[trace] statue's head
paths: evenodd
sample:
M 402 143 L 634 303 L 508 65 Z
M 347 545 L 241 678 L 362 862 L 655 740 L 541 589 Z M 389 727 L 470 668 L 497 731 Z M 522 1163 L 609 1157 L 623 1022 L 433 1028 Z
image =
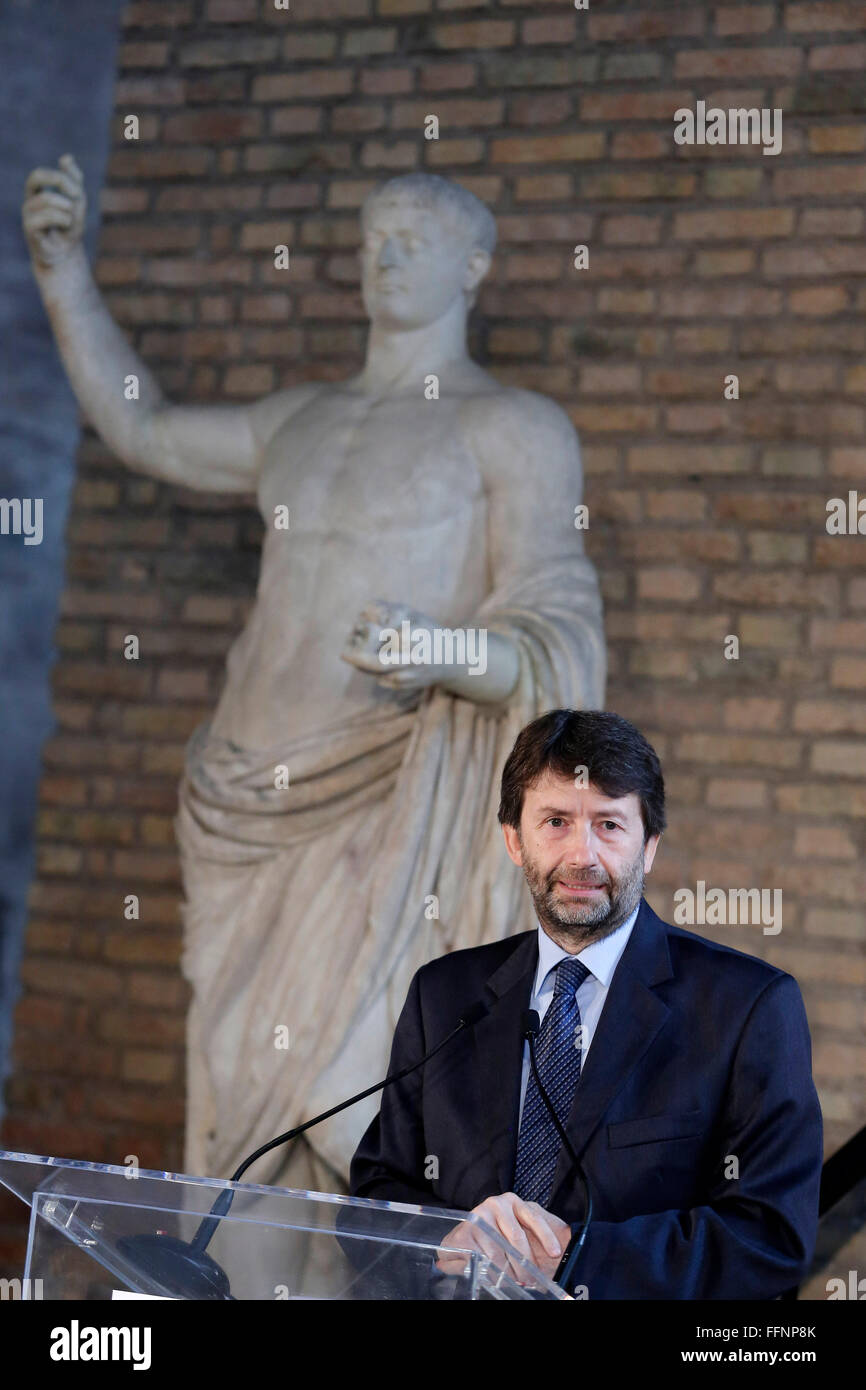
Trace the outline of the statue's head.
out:
M 362 292 L 367 313 L 374 322 L 390 328 L 412 329 L 434 323 L 458 300 L 467 312 L 474 302 L 478 286 L 488 270 L 496 241 L 496 220 L 483 202 L 458 184 L 435 174 L 415 173 L 390 178 L 372 190 L 364 202 L 361 214 L 362 238 L 361 254 Z

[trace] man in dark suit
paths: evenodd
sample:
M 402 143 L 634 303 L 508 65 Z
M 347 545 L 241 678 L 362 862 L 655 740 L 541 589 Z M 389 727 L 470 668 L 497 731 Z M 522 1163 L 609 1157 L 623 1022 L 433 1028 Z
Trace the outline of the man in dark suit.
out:
M 489 1011 L 420 1070 L 389 1088 L 351 1163 L 351 1194 L 477 1213 L 550 1276 L 584 1215 L 583 1188 L 536 1083 L 524 1034 L 525 1010 L 535 1009 L 542 1021 L 535 1045 L 538 1077 L 570 1139 L 592 1195 L 593 1215 L 569 1292 L 595 1299 L 773 1299 L 801 1281 L 809 1267 L 815 1242 L 822 1154 L 822 1121 L 811 1073 L 810 1037 L 800 990 L 793 977 L 770 964 L 661 921 L 641 896 L 665 822 L 663 778 L 656 753 L 629 721 L 605 712 L 556 710 L 522 730 L 503 771 L 499 814 L 509 855 L 523 869 L 534 903 L 539 929 L 433 960 L 416 973 L 395 1031 L 389 1073 L 415 1062 L 453 1029 L 466 1006 L 480 999 Z M 466 1248 L 484 1247 L 483 1230 L 460 1222 L 441 1244 L 437 1267 L 445 1275 L 463 1270 Z

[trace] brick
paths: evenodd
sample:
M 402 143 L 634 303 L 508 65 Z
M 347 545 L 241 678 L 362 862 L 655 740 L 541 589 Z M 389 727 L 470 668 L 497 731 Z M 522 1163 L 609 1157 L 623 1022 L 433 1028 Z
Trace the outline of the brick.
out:
M 363 57 L 393 52 L 396 46 L 398 31 L 394 26 L 387 27 L 372 27 L 348 30 L 343 36 L 342 49 L 342 57 Z
M 781 169 L 775 172 L 773 182 L 774 194 L 780 198 L 795 197 L 806 197 L 812 199 L 819 197 L 852 196 L 866 191 L 866 163 L 856 164 L 849 162 L 839 164 L 811 164 L 806 168 Z M 803 254 L 807 255 L 812 253 L 804 249 Z
M 695 274 L 702 278 L 711 278 L 748 275 L 754 268 L 757 261 L 756 253 L 753 249 L 741 248 L 721 251 L 700 251 L 696 253 L 693 267 Z
M 627 364 L 618 365 L 592 364 L 582 368 L 580 375 L 580 389 L 583 394 L 608 396 L 609 395 L 636 394 L 640 392 L 641 374 L 638 366 Z
M 587 16 L 587 31 L 590 38 L 601 42 L 626 41 L 640 42 L 669 37 L 693 37 L 704 33 L 705 15 L 699 6 L 661 11 L 645 10 L 634 13 L 622 13 L 608 14 L 590 11 Z
M 213 168 L 214 154 L 213 150 L 194 147 L 184 147 L 175 149 L 136 150 L 129 148 L 115 150 L 109 158 L 107 172 L 109 178 L 141 180 L 200 177 Z
M 671 150 L 673 146 L 672 136 L 674 111 L 692 102 L 692 93 L 687 89 L 624 92 L 620 93 L 586 92 L 580 97 L 580 114 L 582 120 L 603 122 L 625 120 L 638 122 L 655 120 L 668 122 L 671 130 Z
M 649 159 L 655 160 L 664 158 L 670 150 L 670 138 L 667 132 L 652 130 L 630 130 L 613 132 L 611 147 L 611 155 L 614 160 Z
M 694 679 L 695 672 L 687 652 L 670 647 L 662 649 L 648 647 L 633 649 L 629 654 L 628 671 L 631 676 L 659 681 L 670 680 L 685 680 Z M 653 740 L 655 746 L 658 752 L 658 740 Z
M 485 146 L 482 139 L 467 138 L 463 139 L 441 139 L 437 141 L 425 142 L 427 162 L 434 167 L 480 163 L 484 157 Z
M 574 107 L 574 99 L 569 92 L 551 92 L 549 93 L 533 93 L 512 97 L 509 102 L 508 124 L 517 128 L 533 128 L 544 125 L 559 125 L 571 119 Z
M 811 766 L 816 772 L 845 777 L 866 777 L 866 740 L 826 740 L 817 740 L 811 747 Z
M 294 29 L 285 35 L 282 51 L 284 58 L 291 62 L 324 61 L 334 58 L 338 43 L 338 36 L 335 32 L 326 30 L 306 32 Z
M 348 95 L 353 89 L 354 71 L 350 68 L 320 68 L 306 71 L 262 75 L 254 79 L 252 90 L 253 103 L 265 102 L 303 100 L 311 98 L 319 100 L 332 96 Z
M 560 86 L 576 89 L 595 80 L 599 66 L 599 58 L 597 54 L 563 53 L 550 56 L 536 52 L 518 53 L 492 53 L 484 57 L 484 70 L 488 89 L 495 90 L 501 87 L 539 88 L 550 89 Z
M 491 142 L 489 157 L 492 163 L 541 163 L 578 160 L 593 160 L 603 157 L 606 136 L 600 132 L 577 132 L 560 135 L 530 136 L 496 139 Z
M 678 239 L 703 241 L 701 240 L 759 239 L 789 236 L 793 232 L 796 214 L 793 208 L 776 207 L 772 208 L 713 209 L 708 211 L 678 212 L 674 219 L 674 236 Z
M 414 74 L 412 68 L 375 68 L 367 71 L 362 71 L 360 75 L 361 90 L 366 93 L 374 95 L 392 95 L 410 92 L 413 86 Z
M 744 777 L 742 778 L 711 778 L 707 786 L 707 806 L 724 809 L 759 810 L 768 805 L 768 788 L 766 782 Z
M 851 70 L 862 73 L 866 60 L 866 44 L 848 44 L 820 45 L 810 50 L 808 66 L 812 70 L 839 71 Z
M 421 90 L 433 91 L 463 89 L 475 89 L 478 79 L 476 64 L 469 62 L 426 62 L 419 74 Z
M 628 468 L 629 472 L 715 474 L 746 473 L 751 471 L 752 459 L 751 450 L 745 445 L 707 445 L 693 446 L 675 443 L 662 446 L 652 445 L 632 445 L 627 452 Z
M 646 500 L 647 515 L 650 519 L 669 522 L 695 523 L 703 520 L 707 513 L 707 499 L 699 493 L 675 488 L 655 490 L 647 495 Z
M 193 18 L 193 7 L 192 0 L 134 0 L 124 7 L 121 16 L 122 27 L 145 27 L 149 26 L 170 27 L 179 27 L 189 25 Z
M 731 168 L 715 167 L 706 169 L 703 175 L 703 188 L 707 198 L 732 199 L 752 196 L 758 193 L 762 185 L 764 173 L 763 168 Z
M 838 599 L 838 591 L 832 577 L 800 571 L 776 570 L 732 575 L 718 575 L 714 582 L 714 592 L 718 598 L 750 604 L 754 603 L 774 607 L 833 609 Z
M 754 76 L 781 77 L 795 76 L 801 69 L 803 61 L 803 50 L 795 47 L 783 48 L 779 47 L 751 48 L 738 47 L 727 49 L 722 48 L 710 50 L 688 49 L 676 53 L 674 61 L 674 78 L 698 78 L 729 77 L 742 78 Z
M 177 1072 L 177 1059 L 173 1054 L 149 1049 L 128 1049 L 124 1051 L 121 1064 L 121 1074 L 124 1080 L 132 1082 L 145 1082 L 157 1085 L 164 1085 L 174 1080 Z
M 765 33 L 773 28 L 775 19 L 774 7 L 768 4 L 727 5 L 715 9 L 715 32 L 722 36 L 727 36 L 758 33 Z
M 866 734 L 866 704 L 836 697 L 831 699 L 801 699 L 795 706 L 793 716 L 793 727 L 795 731 L 816 734 L 825 733 L 841 733 Z
M 235 110 L 226 108 L 201 108 L 169 117 L 163 122 L 162 138 L 168 142 L 189 143 L 210 143 L 227 142 L 251 138 L 260 133 L 263 121 L 261 112 L 254 109 Z
M 507 214 L 498 218 L 499 243 L 503 245 L 510 242 L 536 244 L 541 242 L 570 245 L 571 241 L 589 238 L 592 225 L 591 220 L 584 215 L 569 212 L 551 213 L 531 212 L 533 213 Z
M 520 35 L 522 42 L 529 44 L 543 44 L 566 43 L 573 41 L 577 33 L 577 15 L 566 15 L 548 15 L 544 17 L 524 20 Z
M 840 657 L 833 661 L 830 673 L 830 686 L 843 689 L 866 690 L 866 659 L 850 657 Z
M 839 448 L 831 450 L 829 460 L 831 474 L 856 479 L 862 479 L 866 465 L 866 457 L 862 448 L 855 447 L 850 449 Z
M 792 32 L 809 32 L 852 31 L 866 28 L 866 16 L 858 0 L 839 0 L 838 4 L 830 0 L 809 0 L 809 3 L 795 3 L 784 6 L 784 19 L 786 28 Z
M 658 243 L 661 232 L 661 218 L 649 215 L 622 215 L 606 217 L 602 225 L 602 240 L 606 243 L 614 245 L 648 245 Z
M 234 66 L 248 64 L 257 66 L 274 62 L 279 55 L 279 41 L 277 37 L 236 34 L 235 35 L 197 40 L 181 46 L 178 58 L 182 67 L 199 68 Z
M 662 601 L 682 603 L 693 602 L 699 597 L 702 588 L 700 576 L 678 567 L 666 567 L 646 568 L 639 570 L 637 575 L 639 599 L 650 601 Z
M 501 124 L 504 108 L 503 98 L 465 98 L 441 99 L 431 103 L 429 98 L 423 101 L 397 102 L 393 104 L 390 123 L 394 129 L 413 128 L 423 130 L 425 119 L 430 114 L 435 114 L 440 122 L 440 132 L 448 133 L 452 128 L 496 125 Z
M 587 199 L 609 200 L 624 199 L 633 202 L 644 200 L 662 200 L 694 197 L 697 182 L 695 174 L 679 171 L 660 171 L 638 170 L 628 172 L 582 173 L 580 177 L 580 194 Z
M 862 152 L 866 146 L 866 129 L 861 125 L 845 125 L 843 126 L 813 126 L 808 133 L 809 149 L 812 154 L 845 154 Z
M 49 996 L 57 995 L 90 1001 L 100 1001 L 116 999 L 121 993 L 121 977 L 118 971 L 110 967 L 84 962 L 75 962 L 65 959 L 34 958 L 26 956 L 21 965 L 21 980 L 25 987 Z
M 677 326 L 674 330 L 673 341 L 674 351 L 690 356 L 711 355 L 729 351 L 733 340 L 733 330 L 729 325 L 715 324 L 710 326 L 698 325 Z
M 716 765 L 743 763 L 749 766 L 792 768 L 801 766 L 803 746 L 801 740 L 789 738 L 756 737 L 728 734 L 687 733 L 677 741 L 676 756 L 686 762 Z
M 781 292 L 769 289 L 756 289 L 750 286 L 727 287 L 722 303 L 716 291 L 699 287 L 687 287 L 663 290 L 661 297 L 660 310 L 663 316 L 676 318 L 699 317 L 721 314 L 725 316 L 749 318 L 774 315 L 782 312 L 783 302 Z
M 484 50 L 511 46 L 515 38 L 516 26 L 513 20 L 479 19 L 457 23 L 441 24 L 433 26 L 431 37 L 434 44 L 443 49 L 467 49 L 478 48 Z
M 409 170 L 415 166 L 417 159 L 417 147 L 415 142 L 406 140 L 389 143 L 373 140 L 364 143 L 361 153 L 361 164 L 365 167 L 381 167 L 385 169 Z M 481 142 L 474 142 L 479 148 L 480 155 Z
M 388 15 L 401 16 L 427 13 L 431 9 L 429 0 L 378 0 L 377 13 L 382 16 Z
M 558 281 L 562 272 L 562 256 L 554 253 L 545 255 L 539 254 L 512 254 L 507 261 L 506 280 L 524 283 L 539 281 Z
M 367 18 L 371 14 L 372 6 L 371 0 L 292 0 L 292 15 L 297 22 L 305 22 L 310 20 L 355 19 Z M 387 4 L 383 0 L 379 0 L 378 9 L 380 14 L 389 12 Z M 285 16 L 281 14 L 280 19 L 284 20 Z
M 804 208 L 800 216 L 799 231 L 801 237 L 831 238 L 836 237 L 858 237 L 862 234 L 864 226 L 864 215 L 861 209 L 850 207 L 829 207 L 825 208 Z
M 259 6 L 256 0 L 206 0 L 205 15 L 208 21 L 214 23 L 248 23 L 253 22 L 257 19 Z
M 813 317 L 830 317 L 845 311 L 848 306 L 848 292 L 844 287 L 835 285 L 811 286 L 791 291 L 788 299 L 789 307 L 792 313 Z

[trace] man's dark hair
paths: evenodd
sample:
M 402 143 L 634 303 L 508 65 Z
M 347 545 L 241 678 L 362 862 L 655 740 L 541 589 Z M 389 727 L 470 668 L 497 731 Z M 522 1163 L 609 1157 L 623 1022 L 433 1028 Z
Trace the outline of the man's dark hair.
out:
M 547 770 L 573 781 L 579 768 L 586 768 L 586 779 L 606 795 L 617 798 L 632 793 L 638 794 L 644 828 L 644 841 L 662 832 L 666 826 L 664 781 L 659 760 L 654 749 L 635 726 L 621 716 L 606 711 L 557 709 L 540 716 L 522 729 L 506 762 L 502 774 L 498 820 L 519 830 L 524 794 Z

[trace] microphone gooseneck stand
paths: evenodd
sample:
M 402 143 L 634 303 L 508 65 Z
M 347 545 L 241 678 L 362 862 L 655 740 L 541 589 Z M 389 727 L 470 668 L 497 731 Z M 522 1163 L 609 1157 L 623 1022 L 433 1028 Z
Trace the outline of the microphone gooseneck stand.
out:
M 220 1222 L 230 1209 L 235 1193 L 232 1187 L 221 1191 L 190 1242 L 186 1242 L 177 1237 L 153 1233 L 144 1233 L 121 1238 L 117 1249 L 136 1266 L 137 1270 L 160 1287 L 169 1289 L 176 1297 L 200 1300 L 232 1300 L 228 1277 L 220 1265 L 207 1254 L 207 1248 Z M 457 1027 L 419 1060 L 352 1097 L 264 1144 L 244 1160 L 229 1180 L 234 1184 L 258 1158 L 354 1104 L 402 1079 L 425 1064 L 460 1033 L 473 1026 L 488 1013 L 488 1006 L 478 1000 L 463 1011 Z

